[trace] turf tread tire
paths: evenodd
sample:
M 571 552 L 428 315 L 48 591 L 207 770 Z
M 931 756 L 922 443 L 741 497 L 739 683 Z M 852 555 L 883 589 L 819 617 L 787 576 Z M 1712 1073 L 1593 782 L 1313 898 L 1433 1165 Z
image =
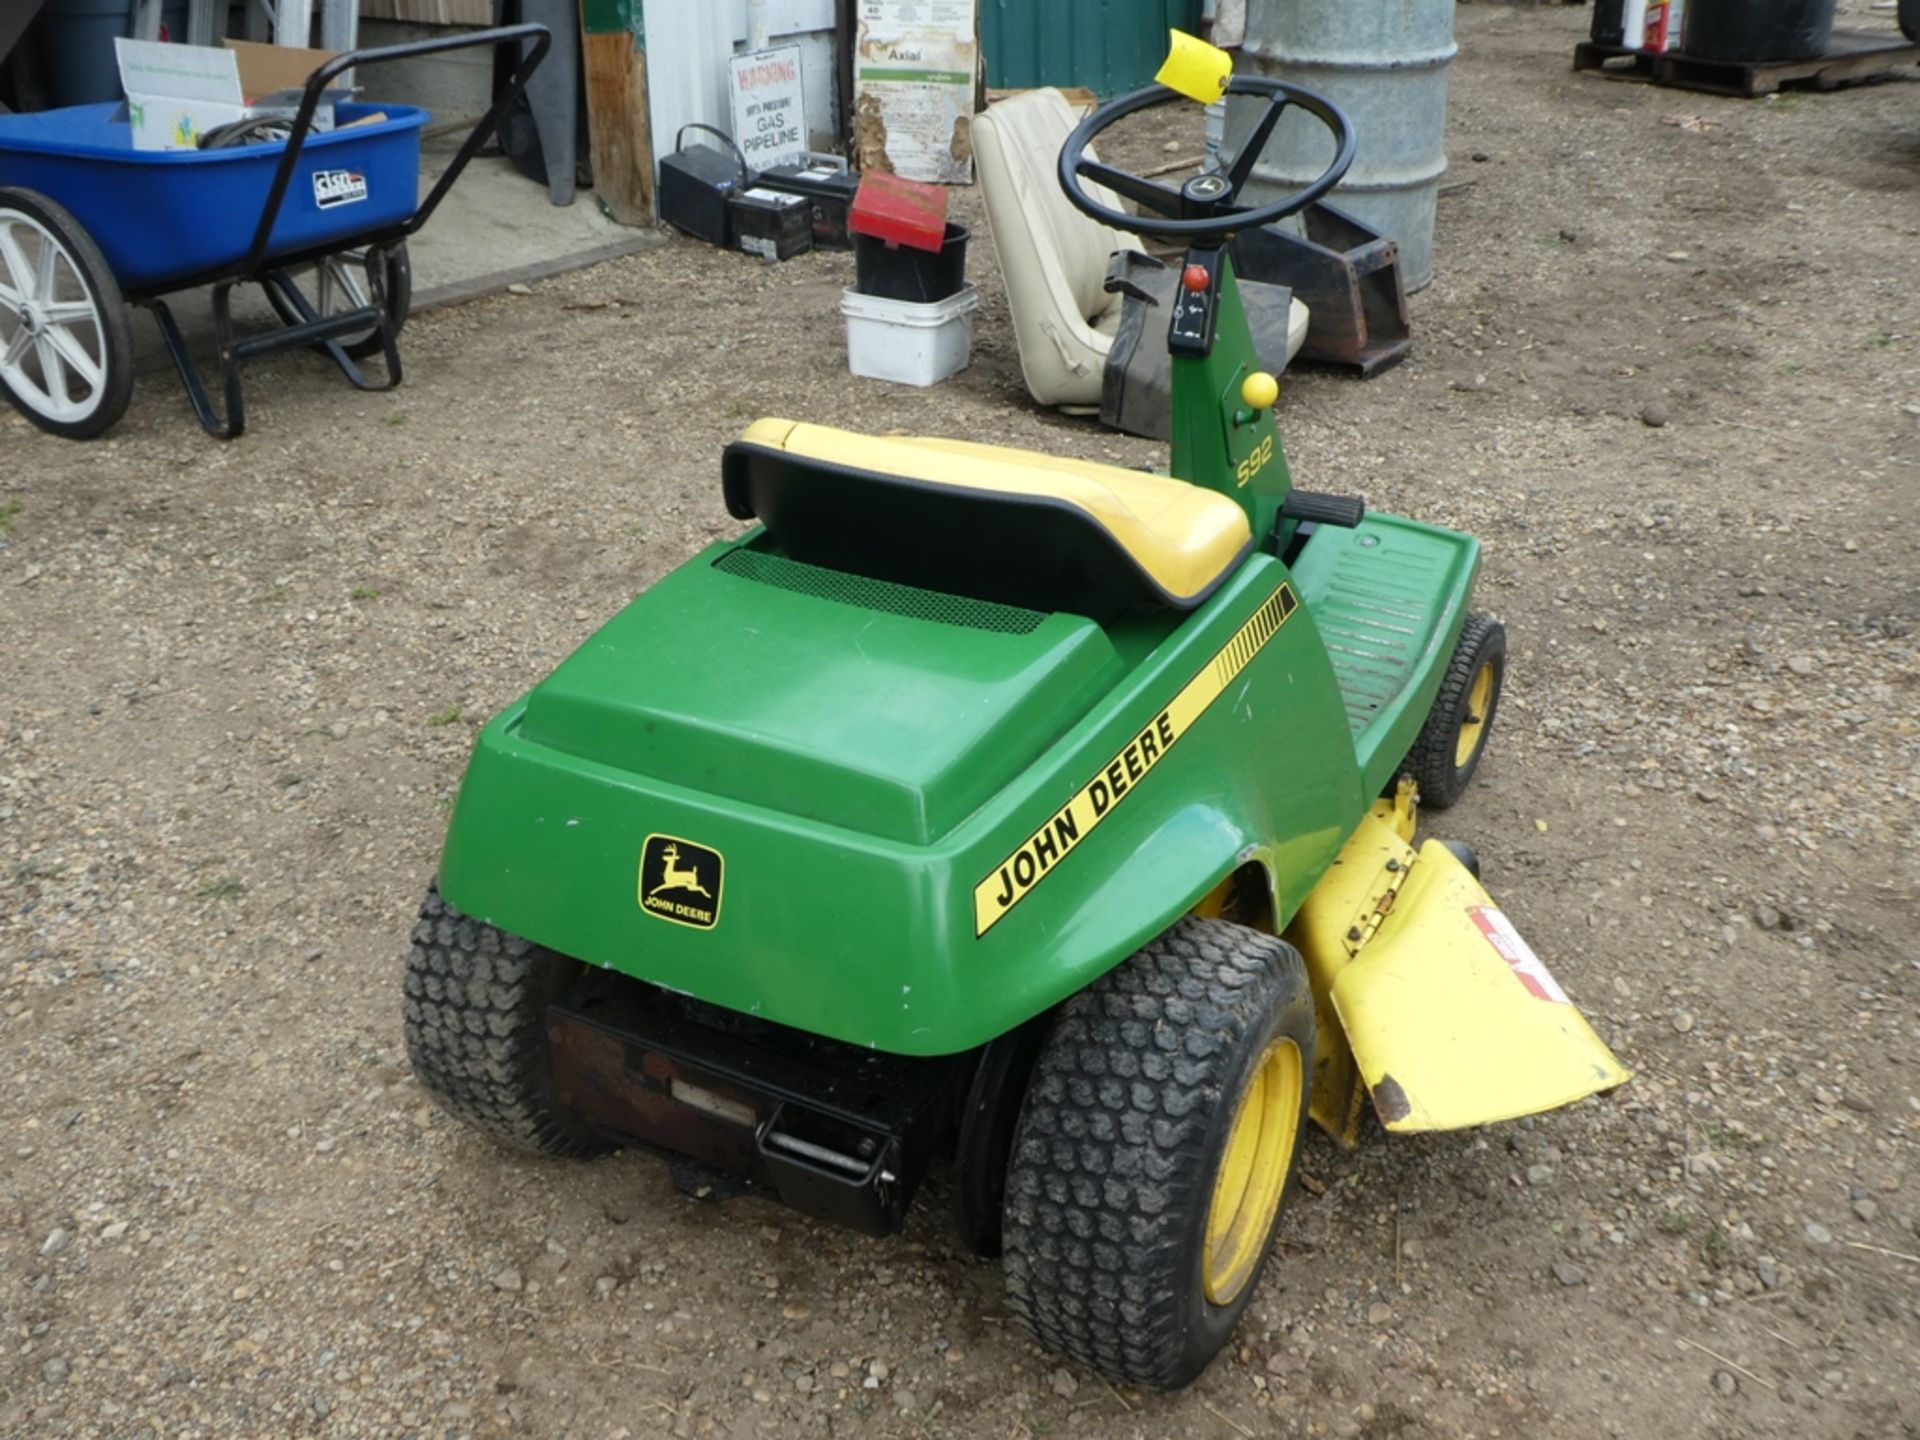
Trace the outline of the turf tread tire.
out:
M 1407 757 L 1403 772 L 1416 781 L 1422 806 L 1436 810 L 1448 809 L 1462 797 L 1489 745 L 1503 687 L 1506 656 L 1505 627 L 1497 620 L 1478 613 L 1467 616 L 1432 708 Z M 1495 666 L 1493 697 L 1478 747 L 1465 766 L 1455 766 L 1458 739 L 1474 677 L 1490 659 Z
M 1230 923 L 1187 917 L 1061 1007 L 1025 1097 L 1007 1176 L 1003 1263 L 1010 1310 L 1045 1347 L 1117 1380 L 1169 1390 L 1191 1382 L 1224 1344 L 1259 1284 L 1258 1269 L 1231 1305 L 1211 1308 L 1200 1293 L 1200 1252 L 1213 1185 L 1214 1158 L 1252 1064 L 1273 1034 L 1290 1033 L 1300 1046 L 1305 1076 L 1312 1075 L 1313 1010 L 1303 964 L 1294 949 L 1275 937 Z
M 552 1156 L 575 1157 L 602 1153 L 612 1147 L 554 1098 L 545 1020 L 549 1002 L 573 961 L 458 912 L 432 887 L 421 905 L 405 967 L 404 1031 L 415 1076 L 443 1108 L 505 1146 Z

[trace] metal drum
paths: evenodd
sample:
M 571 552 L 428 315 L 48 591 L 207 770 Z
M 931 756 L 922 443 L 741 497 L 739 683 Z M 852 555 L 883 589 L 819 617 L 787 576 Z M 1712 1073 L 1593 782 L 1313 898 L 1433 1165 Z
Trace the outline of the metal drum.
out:
M 1457 50 L 1452 34 L 1454 0 L 1248 0 L 1244 62 L 1253 72 L 1295 83 L 1330 98 L 1351 118 L 1359 142 L 1355 163 L 1328 201 L 1396 241 L 1406 290 L 1415 291 L 1431 281 L 1436 197 L 1445 166 L 1444 136 L 1448 67 Z M 1313 181 L 1332 158 L 1331 141 L 1324 128 L 1291 115 L 1279 125 L 1257 170 L 1249 199 L 1255 204 Z M 1259 107 L 1229 104 L 1226 150 L 1236 153 Z

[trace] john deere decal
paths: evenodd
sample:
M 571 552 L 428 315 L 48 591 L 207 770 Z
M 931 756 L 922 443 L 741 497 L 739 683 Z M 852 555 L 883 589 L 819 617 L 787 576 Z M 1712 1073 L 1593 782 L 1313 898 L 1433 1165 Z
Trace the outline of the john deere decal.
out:
M 1215 657 L 1098 772 L 1015 851 L 980 882 L 975 891 L 976 935 L 981 937 L 1063 861 L 1148 775 L 1299 607 L 1291 585 L 1282 585 L 1253 615 Z
M 670 922 L 700 929 L 712 929 L 719 919 L 723 879 L 723 857 L 711 848 L 673 836 L 653 834 L 644 843 L 639 869 L 638 902 L 643 911 Z

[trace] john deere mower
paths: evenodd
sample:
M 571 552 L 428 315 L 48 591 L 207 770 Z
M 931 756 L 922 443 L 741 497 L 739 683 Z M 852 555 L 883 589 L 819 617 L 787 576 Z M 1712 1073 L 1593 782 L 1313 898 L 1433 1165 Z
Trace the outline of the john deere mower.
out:
M 1194 1380 L 1228 1339 L 1267 1261 L 1309 1118 L 1350 1147 L 1371 1113 L 1389 1133 L 1457 1129 L 1563 1105 L 1628 1078 L 1484 889 L 1466 847 L 1415 839 L 1416 807 L 1452 805 L 1483 761 L 1508 659 L 1502 626 L 1470 608 L 1480 554 L 1472 537 L 1293 487 L 1235 286 L 1229 239 L 1307 206 L 1340 180 L 1355 146 L 1342 113 L 1310 91 L 1222 72 L 1208 90 L 1263 98 L 1266 107 L 1232 169 L 1171 188 L 1099 163 L 1088 144 L 1119 120 L 1182 94 L 1159 84 L 1100 106 L 1064 145 L 1058 180 L 1075 205 L 1113 226 L 1187 245 L 1167 324 L 1175 371 L 1169 476 L 953 439 L 871 437 L 788 419 L 760 419 L 722 454 L 728 510 L 753 527 L 698 554 L 627 607 L 479 735 L 406 965 L 405 1029 L 415 1073 L 447 1108 L 499 1142 L 574 1157 L 637 1143 L 666 1153 L 683 1187 L 753 1193 L 880 1237 L 896 1231 L 930 1168 L 942 1168 L 960 1235 L 981 1256 L 1001 1255 L 1011 1309 L 1045 1346 L 1125 1382 L 1173 1388 Z M 1238 203 L 1257 156 L 1289 106 L 1330 131 L 1335 159 L 1314 184 L 1263 206 Z M 1138 204 L 1136 215 L 1087 192 L 1088 179 Z

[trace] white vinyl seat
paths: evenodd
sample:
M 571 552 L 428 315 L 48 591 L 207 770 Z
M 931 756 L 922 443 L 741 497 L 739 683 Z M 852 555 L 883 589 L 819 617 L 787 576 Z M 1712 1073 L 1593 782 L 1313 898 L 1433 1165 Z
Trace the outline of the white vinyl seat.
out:
M 1059 90 L 1046 87 L 999 101 L 974 120 L 973 141 L 989 221 L 1015 327 L 1024 378 L 1036 402 L 1065 407 L 1099 407 L 1104 369 L 1120 319 L 1124 296 L 1104 290 L 1110 256 L 1117 250 L 1143 250 L 1136 236 L 1109 227 L 1076 209 L 1061 190 L 1056 173 L 1059 153 L 1078 120 L 1073 107 Z M 1307 307 L 1294 299 L 1289 312 L 1287 356 L 1290 360 L 1306 337 Z M 1122 201 L 1105 187 L 1083 180 L 1087 193 L 1098 202 L 1122 209 Z

